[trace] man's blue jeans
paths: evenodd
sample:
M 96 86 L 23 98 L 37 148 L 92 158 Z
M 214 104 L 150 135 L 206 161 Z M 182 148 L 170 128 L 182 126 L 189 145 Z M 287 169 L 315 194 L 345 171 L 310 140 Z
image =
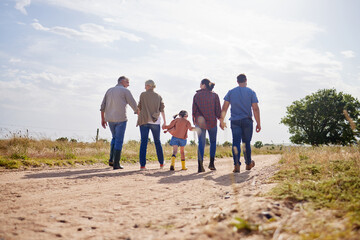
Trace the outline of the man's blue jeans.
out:
M 210 143 L 210 157 L 215 157 L 216 151 L 216 144 L 217 130 L 217 126 L 214 127 L 208 130 L 200 128 L 201 131 L 199 135 L 198 133 L 198 161 L 203 161 L 206 137 L 206 131 L 208 131 Z
M 251 147 L 250 143 L 252 138 L 253 130 L 253 123 L 252 119 L 248 118 L 243 119 L 231 121 L 232 139 L 233 137 L 232 149 L 234 164 L 234 165 L 239 164 L 240 166 L 240 159 L 241 149 L 240 144 L 241 146 L 241 141 L 246 144 L 245 145 L 246 152 L 245 163 L 247 165 L 251 164 Z
M 140 154 L 139 159 L 140 157 L 140 163 L 141 167 L 145 167 L 146 163 L 146 157 L 147 147 L 149 132 L 151 130 L 153 137 L 156 149 L 156 151 L 159 163 L 162 164 L 164 163 L 164 159 L 162 146 L 160 140 L 160 125 L 158 124 L 145 124 L 140 126 L 141 141 L 140 150 Z
M 109 127 L 112 134 L 111 149 L 115 150 L 119 150 L 121 152 L 123 144 L 124 136 L 126 128 L 127 122 L 128 121 L 124 121 L 122 122 L 108 122 Z M 110 156 L 112 159 L 112 155 L 110 152 Z M 112 160 L 111 158 L 110 160 Z

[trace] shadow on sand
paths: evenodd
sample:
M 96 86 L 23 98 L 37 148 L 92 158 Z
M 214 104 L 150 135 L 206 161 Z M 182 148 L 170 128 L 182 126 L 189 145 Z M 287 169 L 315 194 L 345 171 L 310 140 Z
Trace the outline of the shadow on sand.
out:
M 178 171 L 160 171 L 157 169 L 148 169 L 147 171 L 131 170 L 114 170 L 108 167 L 106 168 L 88 169 L 80 170 L 56 171 L 52 172 L 40 173 L 32 173 L 24 175 L 24 179 L 30 179 L 53 178 L 65 178 L 74 180 L 79 179 L 104 178 L 118 177 L 127 176 L 131 175 L 138 174 L 144 175 L 144 177 L 154 177 L 159 178 L 158 184 L 175 184 L 183 182 L 190 182 L 199 179 L 203 179 L 216 182 L 217 185 L 228 186 L 232 185 L 234 183 L 241 183 L 250 180 L 248 171 L 240 173 L 231 173 L 223 175 L 216 177 L 214 177 L 211 171 L 209 171 L 202 173 L 192 172 L 194 173 L 183 172 L 187 174 L 177 175 Z

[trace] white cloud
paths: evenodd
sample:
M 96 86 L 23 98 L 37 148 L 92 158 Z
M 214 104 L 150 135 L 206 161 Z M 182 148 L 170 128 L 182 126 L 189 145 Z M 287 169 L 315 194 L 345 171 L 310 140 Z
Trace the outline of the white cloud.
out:
M 16 0 L 16 3 L 15 8 L 24 14 L 27 15 L 27 11 L 26 11 L 25 7 L 29 6 L 31 4 L 31 0 Z
M 191 0 L 147 1 L 142 0 L 132 1 L 105 0 L 100 3 L 92 0 L 75 1 L 71 0 L 37 0 L 37 3 L 50 4 L 60 9 L 65 8 L 84 13 L 88 16 L 94 16 L 102 22 L 87 23 L 72 27 L 70 19 L 65 26 L 57 26 L 49 27 L 44 17 L 40 21 L 34 20 L 32 27 L 37 30 L 54 34 L 57 38 L 32 37 L 31 45 L 27 45 L 24 54 L 36 58 L 37 63 L 30 66 L 24 57 L 18 56 L 24 61 L 18 63 L 30 68 L 31 72 L 9 71 L 9 75 L 16 76 L 23 81 L 33 83 L 40 99 L 45 99 L 59 92 L 62 97 L 76 99 L 74 105 L 91 108 L 89 101 L 97 108 L 92 114 L 98 114 L 98 106 L 106 89 L 114 85 L 118 76 L 123 75 L 130 77 L 131 84 L 130 88 L 136 100 L 143 89 L 143 82 L 151 77 L 157 84 L 157 90 L 164 98 L 167 116 L 170 116 L 183 108 L 191 112 L 192 97 L 202 78 L 208 78 L 216 83 L 215 90 L 222 99 L 229 89 L 236 86 L 236 75 L 243 72 L 247 74 L 249 81 L 249 86 L 257 92 L 264 122 L 263 136 L 272 130 L 267 139 L 258 139 L 267 143 L 270 139 L 278 142 L 286 136 L 285 130 L 279 130 L 278 126 L 287 106 L 293 101 L 322 88 L 336 87 L 340 90 L 351 87 L 345 83 L 342 77 L 343 63 L 336 58 L 336 54 L 312 48 L 312 41 L 322 34 L 326 34 L 325 27 L 309 22 L 298 20 L 294 17 L 288 19 L 271 16 L 271 8 L 267 11 L 269 15 L 260 14 L 256 7 L 251 10 L 244 8 L 240 1 Z M 112 43 L 122 39 L 140 43 L 135 45 L 111 44 L 111 50 L 100 48 L 87 52 L 83 50 L 90 48 L 87 42 Z M 138 134 L 138 129 L 129 127 L 129 139 Z M 347 58 L 356 55 L 351 51 L 345 51 L 341 53 Z M 66 41 L 61 36 L 82 41 Z M 353 86 L 353 93 L 359 93 L 359 87 Z M 277 8 L 272 2 L 269 7 Z M 77 112 L 73 114 L 81 118 Z M 48 91 L 47 95 L 40 95 Z M 46 63 L 42 59 L 48 59 Z
M 355 53 L 353 51 L 349 50 L 345 51 L 342 51 L 341 54 L 346 58 L 354 58 L 355 57 Z
M 72 39 L 80 39 L 86 41 L 104 43 L 110 43 L 118 40 L 125 39 L 131 41 L 138 42 L 142 40 L 141 38 L 133 34 L 124 32 L 119 30 L 110 29 L 106 29 L 100 25 L 89 23 L 84 24 L 80 25 L 80 30 L 77 30 L 70 28 L 58 26 L 49 28 L 42 25 L 37 21 L 32 24 L 33 28 L 37 30 L 50 32 L 56 34 L 60 35 L 65 36 Z
M 12 63 L 18 63 L 22 61 L 21 59 L 17 58 L 10 58 L 9 62 Z

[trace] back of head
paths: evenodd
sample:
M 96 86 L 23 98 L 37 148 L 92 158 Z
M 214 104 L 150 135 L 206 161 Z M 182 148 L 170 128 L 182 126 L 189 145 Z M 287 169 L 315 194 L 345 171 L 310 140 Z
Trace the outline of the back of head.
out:
M 239 83 L 243 83 L 247 81 L 247 79 L 245 74 L 241 74 L 237 76 L 237 82 Z
M 118 79 L 118 84 L 123 83 L 121 82 L 128 79 L 124 76 L 120 76 Z
M 188 116 L 188 115 L 187 111 L 183 110 L 182 109 L 179 113 L 173 116 L 174 120 L 177 116 L 183 117 L 182 118 L 186 116 Z
M 206 86 L 207 90 L 212 91 L 215 85 L 215 83 L 213 83 L 209 80 L 207 79 L 203 79 L 201 82 L 201 84 L 204 84 Z
M 145 86 L 150 86 L 152 90 L 153 89 L 157 86 L 156 85 L 155 82 L 152 80 L 148 80 L 145 82 Z

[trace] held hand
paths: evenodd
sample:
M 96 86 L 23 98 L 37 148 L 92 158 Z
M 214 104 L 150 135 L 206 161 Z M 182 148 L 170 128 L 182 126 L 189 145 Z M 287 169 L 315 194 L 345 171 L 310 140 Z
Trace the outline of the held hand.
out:
M 166 129 L 166 124 L 163 124 L 162 127 L 163 130 Z
M 260 132 L 261 131 L 261 127 L 262 126 L 258 125 L 256 127 L 256 132 Z
M 104 129 L 106 129 L 107 123 L 105 120 L 103 120 L 102 119 L 101 124 Z
M 226 123 L 224 121 L 220 121 L 220 127 L 223 131 L 226 127 L 227 129 Z

